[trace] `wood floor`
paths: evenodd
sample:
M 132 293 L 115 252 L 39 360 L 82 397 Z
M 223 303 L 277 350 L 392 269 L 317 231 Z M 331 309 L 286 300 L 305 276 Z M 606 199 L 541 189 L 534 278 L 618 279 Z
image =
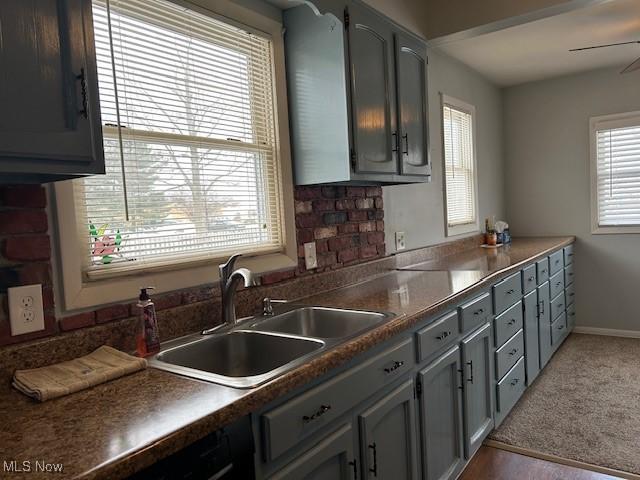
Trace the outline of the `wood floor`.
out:
M 530 457 L 483 445 L 460 476 L 458 480 L 616 480 L 619 478 L 607 475 Z

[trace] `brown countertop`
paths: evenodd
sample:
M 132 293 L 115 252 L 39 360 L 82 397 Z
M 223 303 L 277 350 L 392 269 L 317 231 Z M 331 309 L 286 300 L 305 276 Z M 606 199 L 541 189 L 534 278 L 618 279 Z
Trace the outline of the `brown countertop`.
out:
M 149 369 L 69 396 L 39 404 L 4 385 L 0 391 L 0 461 L 31 461 L 34 469 L 35 460 L 63 464 L 63 474 L 57 478 L 123 478 L 180 449 L 210 432 L 256 409 L 317 377 L 396 334 L 409 328 L 425 317 L 450 307 L 464 295 L 482 289 L 526 263 L 573 242 L 575 237 L 515 238 L 512 245 L 495 250 L 478 248 L 410 267 L 423 270 L 393 271 L 361 283 L 305 298 L 307 304 L 386 311 L 398 314 L 396 318 L 350 341 L 328 351 L 300 367 L 260 387 L 249 390 L 240 390 L 190 379 L 154 369 Z M 48 478 L 52 474 L 31 472 L 27 478 Z M 3 471 L 2 479 L 10 475 Z

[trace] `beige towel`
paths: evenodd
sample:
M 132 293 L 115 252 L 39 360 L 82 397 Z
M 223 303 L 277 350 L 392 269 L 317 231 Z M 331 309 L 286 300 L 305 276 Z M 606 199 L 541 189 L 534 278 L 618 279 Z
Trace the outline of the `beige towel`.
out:
M 14 373 L 13 382 L 14 387 L 25 394 L 42 402 L 82 390 L 146 368 L 147 363 L 145 359 L 132 356 L 108 346 L 101 346 L 93 352 L 85 356 L 73 360 L 39 368 L 27 370 L 18 370 Z

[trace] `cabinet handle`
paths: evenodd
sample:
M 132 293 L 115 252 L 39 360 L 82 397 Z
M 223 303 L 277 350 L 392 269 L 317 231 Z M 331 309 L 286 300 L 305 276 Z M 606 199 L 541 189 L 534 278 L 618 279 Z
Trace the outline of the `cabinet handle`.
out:
M 446 332 L 442 332 L 441 335 L 437 336 L 436 337 L 437 340 L 442 340 L 446 338 L 451 335 L 452 332 L 450 331 L 444 331 Z
M 392 152 L 398 152 L 398 136 L 397 132 L 393 132 L 392 135 Z
M 575 312 L 570 312 L 570 316 L 575 316 Z
M 352 466 L 353 470 L 354 480 L 357 480 L 357 460 L 355 459 L 347 463 Z
M 85 69 L 81 67 L 80 74 L 76 75 L 76 79 L 80 81 L 81 92 L 82 98 L 82 109 L 78 111 L 78 114 L 86 119 L 88 118 L 88 106 L 87 91 Z
M 564 303 L 559 303 L 558 305 L 558 309 L 562 309 L 564 305 L 562 304 Z
M 557 266 L 560 262 L 560 261 L 558 258 L 556 261 L 555 259 L 555 263 Z
M 407 155 L 409 154 L 408 149 L 409 148 L 408 143 L 408 133 L 406 133 L 402 136 L 403 140 L 404 138 L 405 146 L 402 153 L 405 155 Z
M 518 350 L 519 349 L 516 348 L 512 349 L 509 353 L 510 357 L 511 356 L 515 355 L 518 351 Z
M 474 380 L 473 371 L 473 361 L 469 361 L 465 363 L 470 366 L 470 377 L 466 380 L 469 382 L 473 384 L 473 378 Z
M 510 320 L 506 323 L 509 325 L 514 325 L 516 323 L 516 319 L 515 318 Z
M 481 308 L 477 310 L 472 313 L 477 316 L 478 315 L 479 315 L 483 314 L 485 310 L 483 309 L 485 308 Z
M 321 405 L 319 409 L 311 415 L 309 416 L 306 415 L 302 418 L 304 423 L 309 423 L 314 420 L 320 417 L 330 410 L 332 409 L 331 405 Z
M 395 361 L 391 367 L 388 367 L 384 368 L 384 370 L 387 374 L 390 373 L 391 373 L 404 365 L 404 361 Z
M 547 269 L 542 269 L 541 272 L 542 274 L 546 274 L 547 273 Z
M 519 380 L 520 379 L 516 378 L 511 382 L 511 386 L 515 386 L 518 382 L 519 384 Z
M 464 370 L 462 369 L 458 369 L 458 373 L 460 373 L 460 384 L 457 389 L 464 390 Z
M 374 477 L 377 477 L 377 451 L 376 444 L 374 441 L 372 444 L 367 447 L 372 450 L 373 454 L 373 467 L 368 469 L 372 473 L 373 473 Z
M 560 330 L 564 329 L 564 325 L 559 325 L 558 328 L 558 330 Z
M 507 295 L 511 295 L 511 294 L 515 293 L 515 289 L 511 289 L 506 292 Z
M 562 281 L 558 281 L 556 284 L 557 287 L 562 285 Z
M 530 276 L 528 279 L 529 282 L 531 282 L 535 280 L 535 276 Z
M 543 315 L 545 312 L 545 301 L 543 300 L 541 300 L 538 305 L 539 305 L 539 315 L 537 316 Z

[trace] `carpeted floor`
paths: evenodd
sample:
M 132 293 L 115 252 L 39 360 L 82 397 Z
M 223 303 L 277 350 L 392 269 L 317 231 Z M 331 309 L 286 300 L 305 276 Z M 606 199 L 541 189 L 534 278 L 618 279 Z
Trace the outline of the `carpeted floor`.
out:
M 640 474 L 640 339 L 623 338 L 578 334 L 572 334 L 555 354 L 547 366 L 498 429 L 491 434 L 490 438 L 511 445 L 543 453 L 628 472 Z

